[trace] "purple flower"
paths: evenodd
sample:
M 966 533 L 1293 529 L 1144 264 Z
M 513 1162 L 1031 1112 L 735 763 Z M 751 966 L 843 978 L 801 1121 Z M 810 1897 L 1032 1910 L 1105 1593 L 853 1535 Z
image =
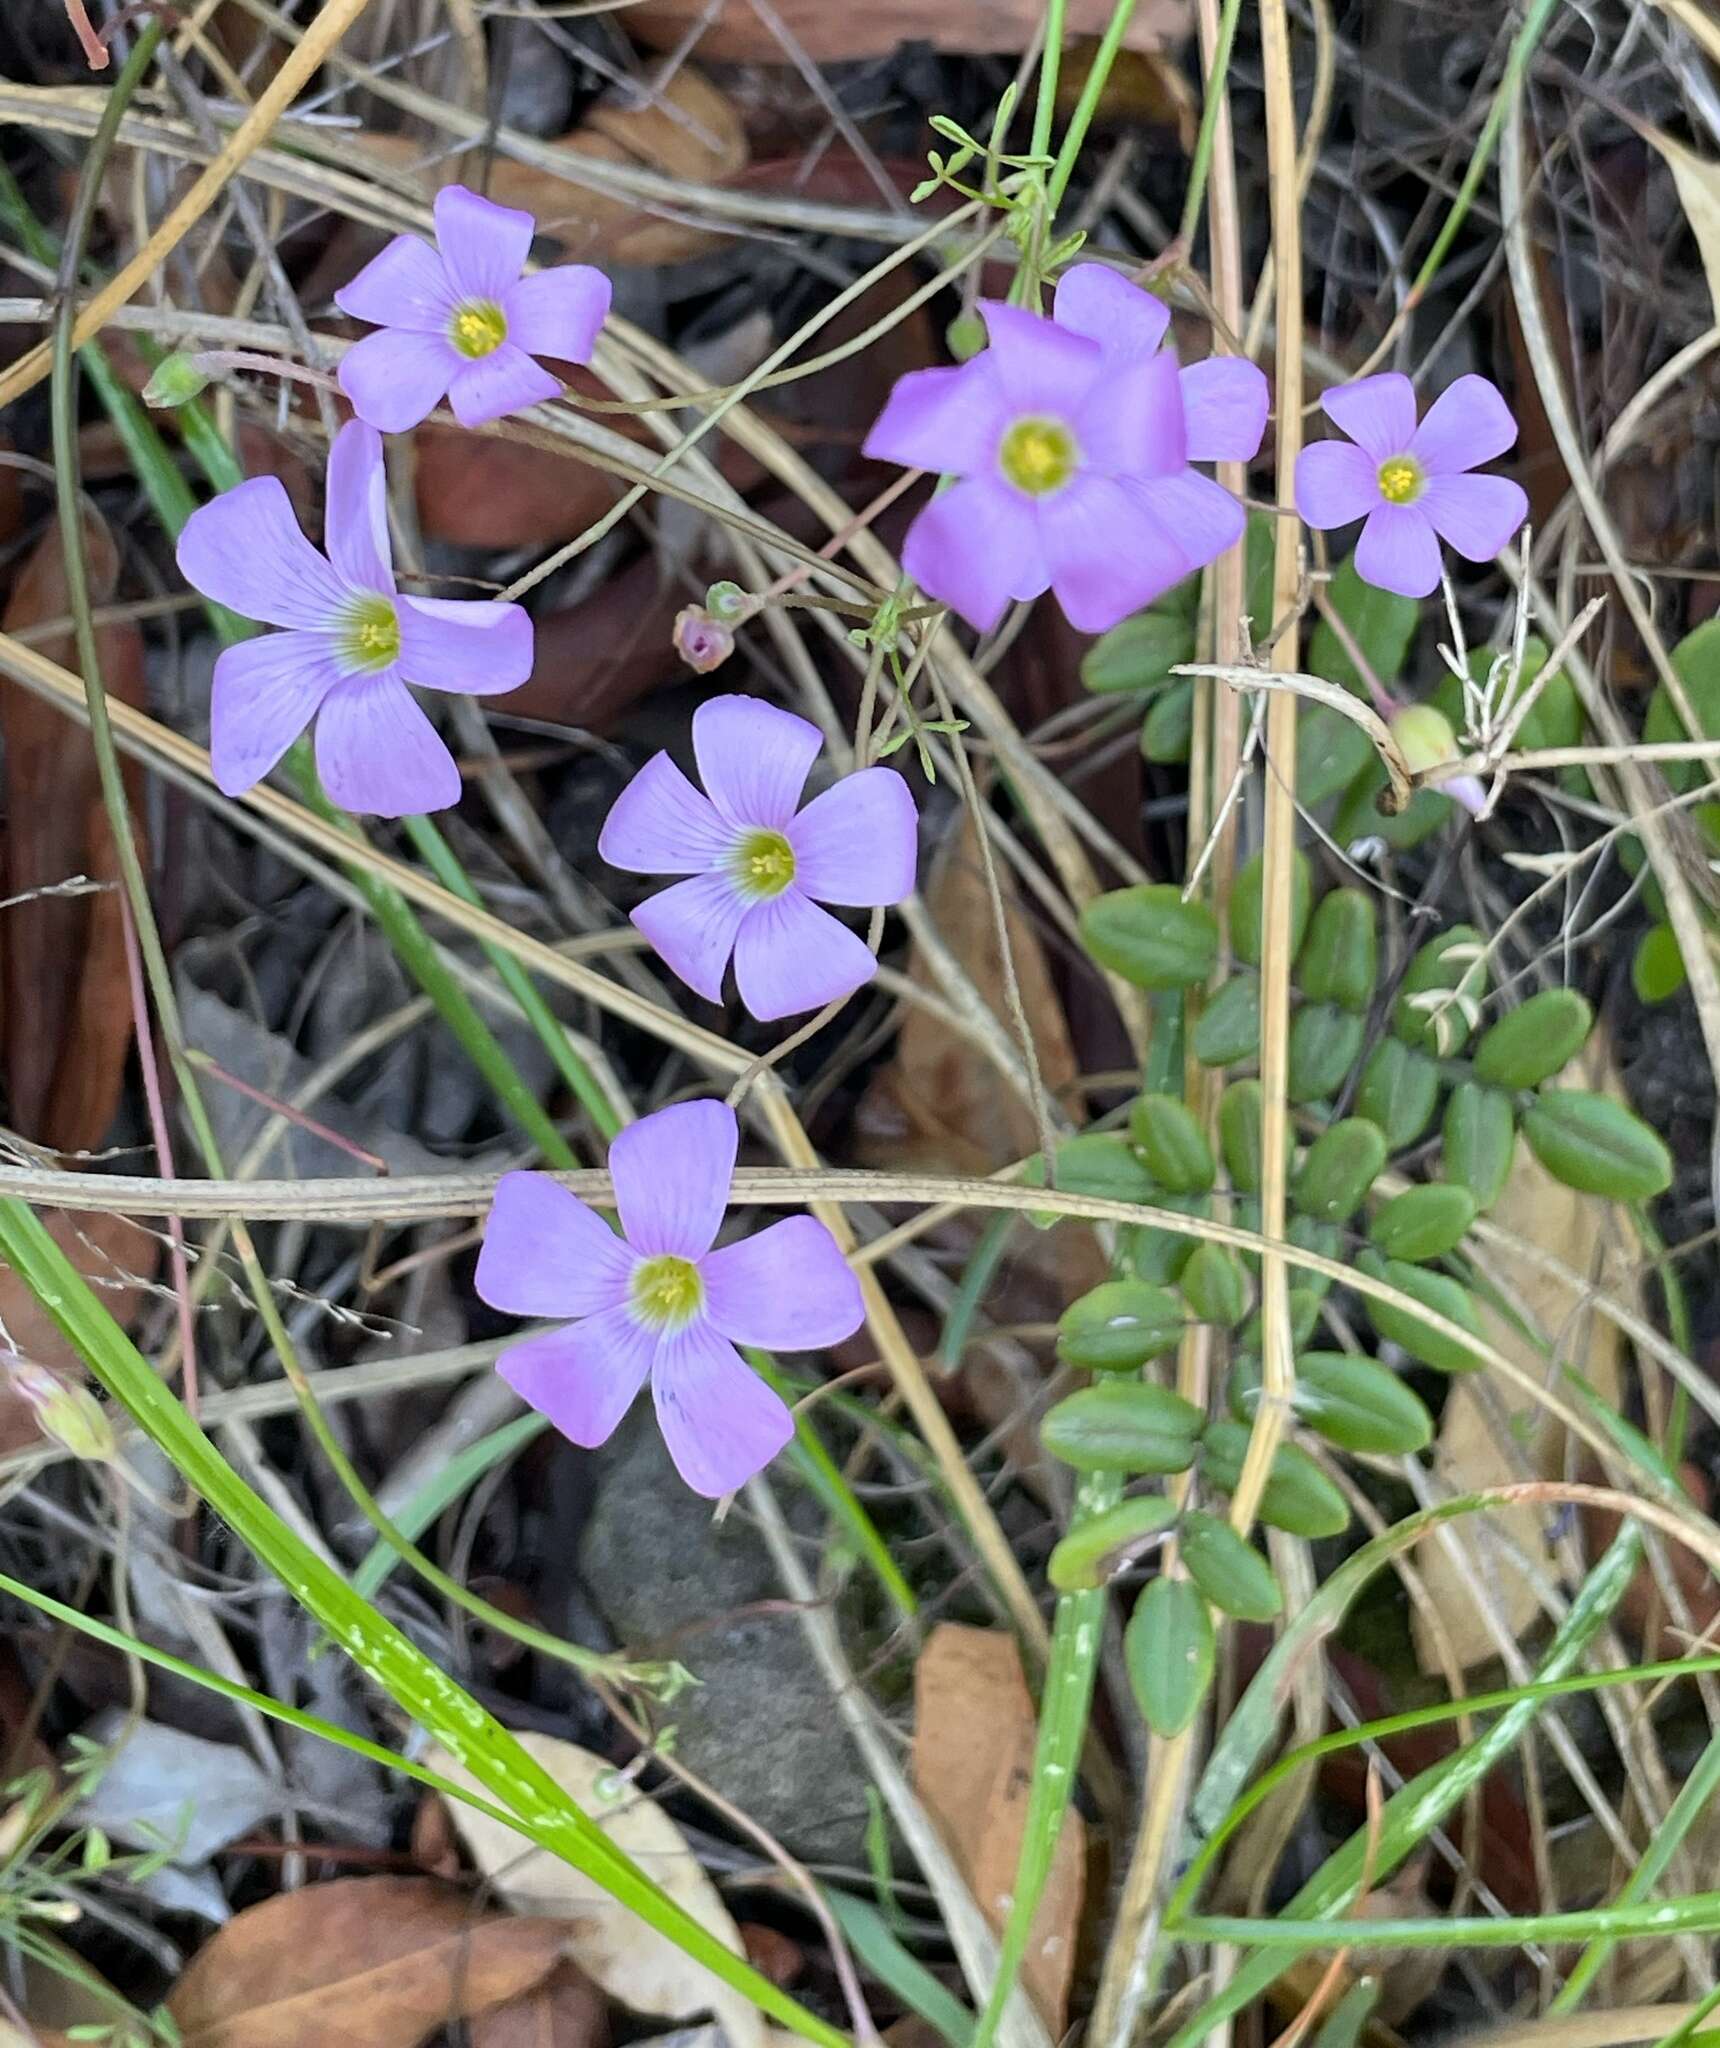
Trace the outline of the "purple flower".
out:
M 1053 320 L 999 303 L 981 303 L 991 347 L 960 367 L 913 372 L 899 380 L 864 446 L 867 455 L 960 477 L 917 516 L 904 543 L 903 566 L 921 587 L 983 631 L 995 626 L 1009 599 L 1031 599 L 1051 588 L 1071 622 L 1083 631 L 1103 631 L 1224 551 L 1243 532 L 1244 512 L 1230 495 L 1189 467 L 1191 461 L 1252 458 L 1258 448 L 1267 410 L 1266 382 L 1256 365 L 1217 357 L 1179 372 L 1173 352 L 1160 348 L 1170 317 L 1163 303 L 1100 264 L 1071 269 L 1058 283 Z
M 791 1216 L 742 1241 L 713 1250 L 729 1193 L 738 1140 L 736 1115 L 722 1103 L 702 1101 L 664 1108 L 621 1131 L 610 1147 L 609 1162 L 623 1234 L 617 1237 L 590 1207 L 544 1173 L 514 1172 L 499 1181 L 474 1279 L 481 1299 L 510 1315 L 574 1319 L 503 1351 L 497 1369 L 518 1394 L 573 1442 L 591 1448 L 608 1440 L 648 1377 L 662 1433 L 677 1469 L 690 1488 L 713 1499 L 732 1492 L 765 1466 L 793 1435 L 786 1404 L 740 1359 L 736 1343 L 788 1350 L 818 1349 L 851 1335 L 865 1318 L 859 1286 L 828 1229 L 812 1217 Z
M 1418 427 L 1412 382 L 1400 373 L 1384 373 L 1329 390 L 1321 400 L 1325 411 L 1351 440 L 1321 442 L 1302 451 L 1295 469 L 1295 493 L 1299 514 L 1311 528 L 1326 529 L 1366 520 L 1355 551 L 1356 572 L 1369 584 L 1413 599 L 1427 596 L 1439 585 L 1441 537 L 1468 561 L 1492 561 L 1523 526 L 1529 509 L 1526 494 L 1514 480 L 1469 473 L 1514 445 L 1518 426 L 1498 388 L 1480 375 L 1462 375 L 1432 405 Z
M 723 664 L 734 651 L 734 636 L 730 628 L 702 606 L 687 606 L 676 614 L 673 631 L 673 644 L 684 662 L 698 674 L 710 673 Z
M 438 245 L 400 234 L 333 297 L 342 310 L 383 330 L 357 341 L 340 364 L 339 383 L 361 419 L 385 432 L 402 432 L 423 421 L 445 394 L 460 425 L 471 428 L 558 395 L 562 385 L 534 357 L 586 363 L 610 305 L 611 283 L 593 267 L 571 264 L 522 277 L 536 226 L 531 213 L 496 205 L 458 184 L 440 191 L 433 205 Z
M 391 565 L 381 444 L 375 429 L 355 421 L 342 427 L 331 448 L 326 484 L 325 557 L 304 538 L 282 483 L 272 475 L 247 480 L 193 513 L 182 530 L 176 557 L 192 587 L 243 616 L 287 629 L 224 649 L 214 670 L 211 749 L 215 780 L 224 793 L 238 796 L 265 776 L 314 717 L 317 768 L 330 798 L 348 810 L 392 817 L 444 808 L 459 800 L 458 766 L 406 685 L 481 695 L 514 689 L 527 679 L 533 661 L 533 630 L 526 611 L 512 603 L 398 596 Z
M 915 887 L 916 815 L 907 784 L 893 769 L 873 766 L 843 778 L 797 811 L 804 783 L 823 742 L 817 728 L 795 715 L 742 695 L 709 699 L 693 713 L 693 747 L 707 794 L 701 794 L 664 752 L 653 757 L 619 796 L 600 835 L 599 852 L 610 865 L 633 872 L 690 876 L 639 905 L 631 917 L 670 967 L 700 995 L 718 1002 L 731 953 L 741 1000 L 763 1022 L 822 1007 L 860 988 L 875 973 L 875 958 L 860 938 L 817 905 L 871 907 L 898 904 Z

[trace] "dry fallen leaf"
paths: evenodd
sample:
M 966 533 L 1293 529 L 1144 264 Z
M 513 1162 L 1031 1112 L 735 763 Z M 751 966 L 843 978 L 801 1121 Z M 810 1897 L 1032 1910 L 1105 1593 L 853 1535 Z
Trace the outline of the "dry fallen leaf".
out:
M 1720 323 L 1720 163 L 1701 158 L 1659 129 L 1643 123 L 1641 131 L 1667 163 L 1698 246 L 1699 255 L 1709 287 L 1713 317 Z
M 606 2003 L 596 1988 L 577 1966 L 565 1960 L 536 1986 L 468 2021 L 468 2048 L 605 2048 L 609 2035 Z
M 709 62 L 784 63 L 795 49 L 816 62 L 885 56 L 907 41 L 931 42 L 938 49 L 963 53 L 1017 52 L 1025 48 L 1043 19 L 1040 0 L 881 0 L 867 7 L 842 6 L 831 0 L 774 0 L 770 10 L 755 9 L 750 0 L 727 0 L 712 14 L 708 0 L 638 0 L 627 16 L 629 32 L 656 49 L 673 49 L 697 29 L 699 56 Z M 1190 31 L 1191 11 L 1186 0 L 1141 0 L 1126 35 L 1129 46 L 1146 50 L 1182 41 Z M 1101 35 L 1114 11 L 1111 0 L 1070 0 L 1067 23 L 1070 35 Z M 783 26 L 781 38 L 772 28 L 772 18 Z

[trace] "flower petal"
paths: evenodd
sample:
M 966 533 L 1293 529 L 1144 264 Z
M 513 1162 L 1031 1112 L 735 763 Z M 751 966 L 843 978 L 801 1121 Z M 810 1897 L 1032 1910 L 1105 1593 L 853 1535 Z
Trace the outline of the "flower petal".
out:
M 1149 480 L 1123 479 L 1123 488 L 1151 514 L 1161 532 L 1173 537 L 1190 573 L 1214 560 L 1241 539 L 1245 529 L 1245 512 L 1236 498 L 1209 477 L 1189 467 L 1178 474 Z
M 440 252 L 458 299 L 483 298 L 498 303 L 519 279 L 528 257 L 537 225 L 531 213 L 497 205 L 461 184 L 446 185 L 437 195 L 433 209 Z
M 741 922 L 735 942 L 735 977 L 742 1002 L 753 1017 L 765 1023 L 819 1008 L 847 996 L 873 977 L 877 961 L 862 939 L 792 886 L 775 899 L 749 907 Z
M 640 1326 L 625 1307 L 616 1307 L 585 1320 L 537 1335 L 502 1351 L 497 1361 L 497 1373 L 532 1407 L 573 1443 L 589 1448 L 602 1444 L 614 1432 L 650 1373 L 658 1347 L 654 1334 Z
M 812 800 L 788 827 L 787 836 L 795 853 L 797 887 L 816 902 L 866 907 L 899 903 L 914 890 L 917 858 L 917 812 L 906 781 L 894 768 L 872 767 L 844 777 Z
M 702 874 L 716 866 L 732 848 L 735 836 L 706 797 L 685 776 L 666 751 L 651 758 L 616 799 L 600 832 L 598 855 L 612 867 L 635 873 Z
M 651 1377 L 653 1397 L 665 1444 L 681 1478 L 695 1492 L 714 1500 L 734 1492 L 771 1462 L 794 1435 L 794 1422 L 785 1404 L 708 1323 L 700 1322 L 661 1342 Z
M 330 565 L 303 535 L 282 482 L 274 476 L 248 479 L 192 513 L 181 532 L 176 551 L 180 570 L 195 589 L 246 618 L 281 626 L 326 630 L 345 604 L 348 592 Z
M 1102 632 L 1188 575 L 1189 563 L 1179 544 L 1138 498 L 1112 479 L 1089 475 L 1041 502 L 1040 525 L 1054 593 L 1071 624 L 1085 632 Z
M 1431 477 L 1417 506 L 1444 540 L 1466 559 L 1473 562 L 1493 561 L 1521 531 L 1528 516 L 1528 501 L 1524 490 L 1513 480 L 1490 475 L 1459 474 Z
M 919 513 L 905 536 L 901 557 L 904 570 L 931 597 L 946 604 L 980 632 L 990 631 L 998 622 L 1013 592 L 1030 585 L 1044 565 L 1034 517 L 1024 498 L 991 478 L 976 478 L 939 493 Z
M 1379 462 L 1358 446 L 1349 442 L 1330 440 L 1303 449 L 1295 465 L 1295 499 L 1298 512 L 1308 527 L 1323 530 L 1338 527 L 1364 517 L 1384 504 L 1378 481 Z
M 588 362 L 612 301 L 612 285 L 602 271 L 585 264 L 566 264 L 521 278 L 509 288 L 502 301 L 508 339 L 529 354 L 582 364 Z
M 722 1335 L 736 1342 L 775 1349 L 806 1350 L 837 1343 L 854 1333 L 865 1319 L 859 1283 L 826 1225 L 803 1214 L 780 1221 L 750 1237 L 709 1253 L 701 1264 L 709 1321 Z
M 693 749 L 705 789 L 719 814 L 730 824 L 748 828 L 784 829 L 794 815 L 808 773 L 823 744 L 822 734 L 809 721 L 755 698 L 734 694 L 709 699 L 692 716 Z
M 719 1100 L 697 1100 L 670 1105 L 626 1126 L 610 1143 L 608 1162 L 622 1224 L 631 1247 L 645 1258 L 664 1254 L 701 1261 L 714 1242 L 724 1218 L 738 1146 L 738 1124 L 734 1111 Z
M 995 365 L 985 353 L 958 367 L 915 371 L 898 378 L 861 451 L 869 458 L 942 473 L 969 475 L 990 467 L 1009 418 L 1009 409 Z
M 991 344 L 991 353 L 1010 408 L 1017 411 L 1045 411 L 1065 419 L 1077 412 L 1100 376 L 1103 358 L 1099 345 L 1040 315 L 1001 302 L 981 300 L 979 306 Z
M 402 433 L 422 422 L 443 398 L 462 359 L 443 335 L 383 329 L 360 340 L 342 359 L 336 378 L 359 418 L 381 432 Z
M 591 1207 L 543 1172 L 518 1171 L 505 1174 L 497 1183 L 473 1282 L 479 1297 L 494 1308 L 513 1315 L 544 1317 L 585 1317 L 624 1304 L 637 1257 Z
M 488 355 L 473 361 L 462 360 L 449 385 L 449 404 L 461 426 L 472 428 L 559 396 L 562 383 L 513 342 L 506 340 Z
M 434 246 L 416 235 L 403 234 L 396 237 L 352 278 L 333 293 L 334 304 L 352 317 L 382 326 L 445 335 L 455 309 L 455 296 L 443 259 Z
M 645 900 L 631 912 L 631 922 L 642 932 L 670 969 L 698 994 L 715 1004 L 723 1001 L 723 977 L 747 908 L 726 871 L 700 873 Z
M 324 535 L 329 561 L 346 583 L 393 598 L 395 587 L 387 522 L 385 473 L 380 435 L 374 428 L 354 419 L 341 427 L 332 444 L 327 468 Z
M 330 798 L 347 811 L 388 817 L 413 815 L 450 807 L 460 799 L 461 779 L 454 759 L 399 675 L 391 671 L 372 676 L 348 676 L 324 700 L 315 726 L 317 771 Z
M 1411 598 L 1427 597 L 1439 584 L 1441 565 L 1437 535 L 1424 510 L 1423 504 L 1398 506 L 1383 502 L 1369 515 L 1358 541 L 1354 558 L 1356 571 L 1365 583 Z
M 530 615 L 517 603 L 488 600 L 452 600 L 403 596 L 396 608 L 401 638 L 398 666 L 403 678 L 416 686 L 466 694 L 492 694 L 519 688 L 532 672 L 535 636 Z
M 1270 406 L 1267 380 L 1258 366 L 1241 358 L 1215 355 L 1182 369 L 1180 376 L 1190 461 L 1250 461 L 1258 454 Z
M 1379 463 L 1407 450 L 1416 432 L 1416 406 L 1414 390 L 1409 378 L 1397 372 L 1386 372 L 1327 390 L 1321 401 L 1328 418 Z
M 215 663 L 211 712 L 211 755 L 215 782 L 225 795 L 236 797 L 263 778 L 310 723 L 324 697 L 342 680 L 325 636 L 301 631 L 289 631 L 244 641 L 224 650 Z
M 1408 447 L 1430 477 L 1455 474 L 1473 469 L 1508 450 L 1518 438 L 1518 424 L 1497 387 L 1484 377 L 1472 373 L 1459 377 L 1433 402 Z
M 1149 355 L 1157 350 L 1170 325 L 1170 311 L 1163 301 L 1104 264 L 1087 263 L 1074 266 L 1057 281 L 1053 305 L 1054 319 L 1060 327 L 1099 343 L 1110 368 L 1119 357 Z
M 1090 395 L 1074 425 L 1089 474 L 1156 477 L 1174 473 L 1184 467 L 1188 456 L 1181 388 L 1175 356 L 1168 351 L 1108 368 L 1106 376 Z

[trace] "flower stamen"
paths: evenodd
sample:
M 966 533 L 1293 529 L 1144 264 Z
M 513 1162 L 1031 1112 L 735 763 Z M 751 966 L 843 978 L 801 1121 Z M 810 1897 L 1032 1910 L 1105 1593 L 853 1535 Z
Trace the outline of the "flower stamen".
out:
M 492 354 L 507 339 L 507 321 L 501 306 L 490 300 L 469 300 L 460 305 L 454 313 L 450 326 L 450 339 L 457 352 L 471 360 L 479 360 Z
M 773 829 L 758 829 L 747 833 L 740 839 L 733 855 L 732 871 L 739 890 L 753 901 L 766 901 L 781 895 L 796 879 L 796 859 L 793 847 L 784 834 Z
M 1401 505 L 1412 503 L 1420 495 L 1425 483 L 1425 477 L 1419 464 L 1410 455 L 1400 455 L 1389 459 L 1379 467 L 1377 480 L 1381 494 L 1388 504 Z
M 387 669 L 398 660 L 401 643 L 400 625 L 394 602 L 379 594 L 367 594 L 354 597 L 342 620 L 339 635 L 342 656 L 349 673 L 375 673 Z
M 1004 435 L 999 448 L 999 464 L 1005 478 L 1018 489 L 1031 496 L 1043 496 L 1063 488 L 1074 476 L 1081 454 L 1071 430 L 1059 420 L 1045 417 L 1026 417 L 1015 422 Z
M 666 1254 L 644 1259 L 633 1272 L 630 1291 L 633 1316 L 643 1327 L 671 1333 L 684 1328 L 700 1314 L 704 1305 L 704 1286 L 697 1264 L 685 1258 Z

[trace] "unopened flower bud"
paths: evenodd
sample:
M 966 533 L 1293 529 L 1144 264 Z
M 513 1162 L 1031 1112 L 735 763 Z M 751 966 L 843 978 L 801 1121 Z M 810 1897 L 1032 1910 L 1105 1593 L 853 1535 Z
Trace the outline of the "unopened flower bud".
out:
M 176 351 L 164 357 L 156 367 L 142 393 L 143 402 L 152 408 L 160 409 L 181 405 L 200 395 L 211 379 L 195 355 Z
M 734 637 L 728 627 L 701 606 L 687 606 L 678 613 L 675 621 L 673 639 L 677 651 L 690 668 L 701 674 L 712 672 L 728 659 L 734 648 Z
M 965 312 L 955 317 L 946 328 L 946 343 L 956 363 L 964 363 L 981 352 L 987 345 L 987 334 L 983 321 L 977 313 Z
M 117 1454 L 117 1440 L 106 1410 L 86 1387 L 65 1379 L 32 1362 L 13 1356 L 5 1361 L 5 1384 L 28 1405 L 43 1435 L 78 1458 L 94 1462 L 111 1462 Z
M 1448 719 L 1433 704 L 1410 705 L 1396 713 L 1390 721 L 1390 729 L 1411 774 L 1420 774 L 1451 761 L 1457 754 L 1455 735 Z
M 735 581 L 724 580 L 712 584 L 707 590 L 704 607 L 714 620 L 731 625 L 745 618 L 752 607 L 752 602 L 747 593 Z

